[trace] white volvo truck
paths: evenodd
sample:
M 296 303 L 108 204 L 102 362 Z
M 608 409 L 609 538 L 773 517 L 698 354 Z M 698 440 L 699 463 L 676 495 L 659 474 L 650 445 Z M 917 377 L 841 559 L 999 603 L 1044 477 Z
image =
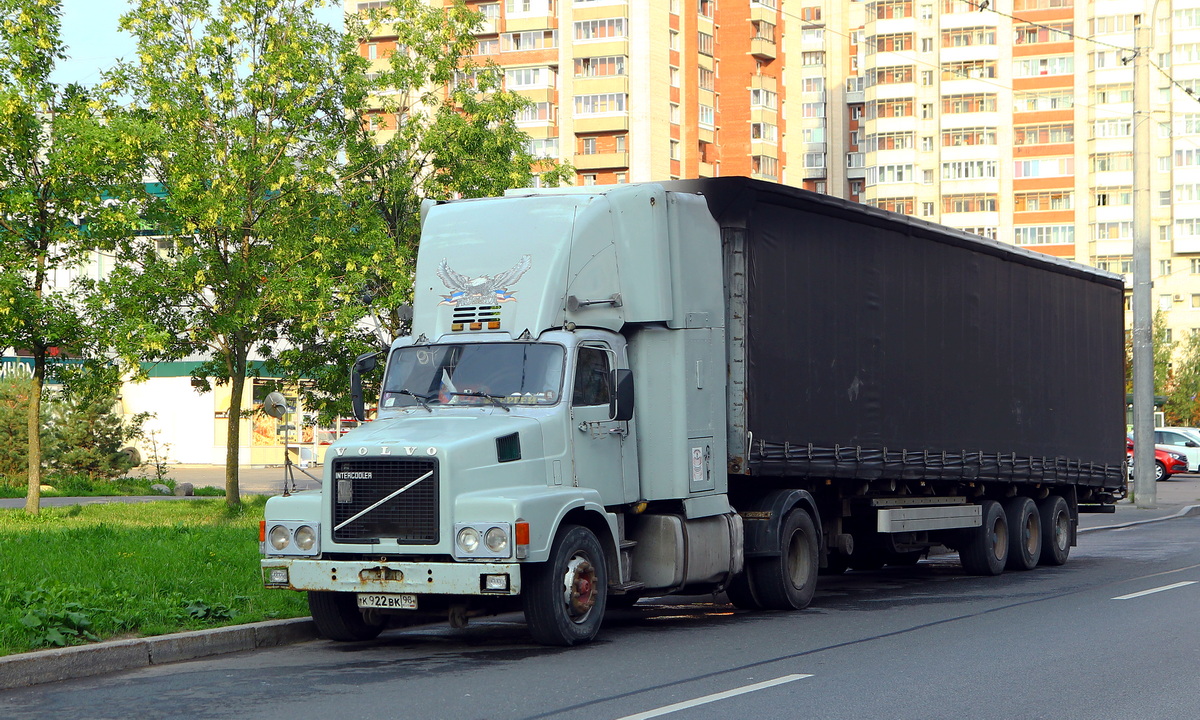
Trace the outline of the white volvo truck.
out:
M 318 631 L 338 640 L 371 639 L 395 617 L 440 616 L 461 627 L 473 615 L 521 609 L 537 642 L 570 646 L 595 637 L 607 607 L 661 594 L 725 592 L 739 608 L 801 609 L 810 604 L 821 574 L 915 562 L 936 545 L 958 550 L 965 572 L 984 576 L 1066 562 L 1081 511 L 1108 512 L 1125 491 L 1122 280 L 1116 275 L 830 197 L 743 178 L 510 192 L 504 197 L 424 205 L 411 333 L 389 347 L 375 419 L 342 437 L 327 451 L 322 489 L 272 498 L 266 505 L 261 566 L 266 586 L 307 592 Z M 355 381 L 376 359 L 363 357 L 355 365 Z

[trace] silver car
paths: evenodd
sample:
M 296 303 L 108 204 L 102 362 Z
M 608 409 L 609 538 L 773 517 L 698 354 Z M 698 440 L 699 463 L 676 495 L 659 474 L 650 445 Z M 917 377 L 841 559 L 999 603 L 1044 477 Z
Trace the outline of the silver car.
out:
M 1200 472 L 1200 430 L 1192 428 L 1174 427 L 1164 427 L 1155 429 L 1155 444 L 1169 446 L 1171 450 L 1181 453 L 1187 458 L 1188 472 Z

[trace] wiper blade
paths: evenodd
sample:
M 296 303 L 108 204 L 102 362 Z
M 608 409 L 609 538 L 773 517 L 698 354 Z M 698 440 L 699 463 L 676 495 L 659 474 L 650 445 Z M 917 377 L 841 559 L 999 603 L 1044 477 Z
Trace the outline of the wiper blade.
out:
M 501 400 L 502 396 L 493 395 L 479 391 L 468 391 L 466 392 L 449 392 L 448 395 L 457 396 L 463 396 L 484 398 L 488 400 L 492 403 L 502 408 L 507 412 L 512 412 L 506 403 Z
M 421 406 L 429 412 L 433 413 L 427 401 L 432 397 L 430 396 L 422 395 L 414 392 L 406 388 L 397 391 L 397 394 L 408 395 L 415 398 Z

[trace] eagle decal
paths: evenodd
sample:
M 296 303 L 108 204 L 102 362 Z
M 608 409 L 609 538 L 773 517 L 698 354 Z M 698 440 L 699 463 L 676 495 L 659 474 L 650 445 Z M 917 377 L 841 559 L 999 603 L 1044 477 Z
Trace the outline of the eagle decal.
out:
M 473 278 L 464 275 L 449 267 L 445 258 L 441 260 L 436 273 L 446 287 L 452 291 L 450 295 L 442 295 L 443 301 L 438 305 L 448 305 L 454 307 L 484 305 L 516 301 L 514 295 L 515 291 L 508 289 L 513 285 L 532 267 L 531 255 L 526 254 L 509 270 L 492 276 L 484 275 Z

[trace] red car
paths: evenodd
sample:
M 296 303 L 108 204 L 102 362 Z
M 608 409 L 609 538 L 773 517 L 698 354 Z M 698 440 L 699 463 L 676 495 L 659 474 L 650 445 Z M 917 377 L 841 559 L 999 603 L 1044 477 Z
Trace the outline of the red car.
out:
M 1172 475 L 1187 471 L 1187 461 L 1184 455 L 1164 445 L 1155 445 L 1155 480 L 1160 481 L 1168 478 Z M 1133 438 L 1127 435 L 1127 458 L 1131 480 L 1133 472 Z

